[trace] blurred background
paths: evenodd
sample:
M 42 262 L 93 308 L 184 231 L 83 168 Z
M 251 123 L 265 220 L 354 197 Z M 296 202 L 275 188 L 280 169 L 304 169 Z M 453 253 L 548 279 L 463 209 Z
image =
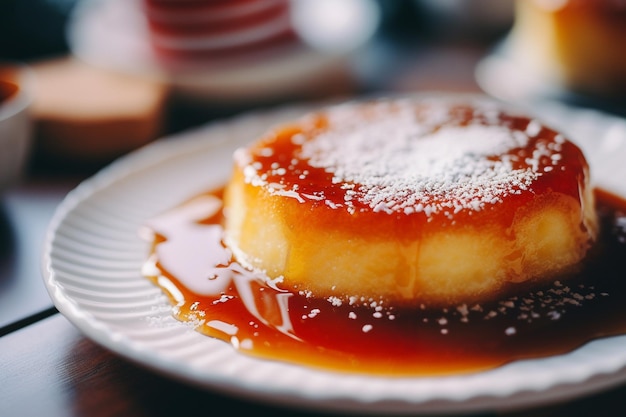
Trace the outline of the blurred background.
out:
M 509 31 L 514 17 L 512 0 L 441 0 L 207 0 L 3 0 L 0 4 L 0 61 L 25 63 L 34 73 L 32 112 L 34 123 L 31 169 L 81 169 L 94 170 L 125 153 L 162 136 L 240 112 L 306 100 L 325 100 L 387 91 L 406 92 L 425 90 L 475 90 L 474 65 Z
M 624 114 L 626 59 L 623 47 L 626 36 L 626 6 L 619 0 L 156 0 L 3 0 L 0 4 L 0 61 L 25 63 L 34 73 L 31 113 L 34 121 L 31 167 L 66 170 L 78 167 L 94 170 L 112 160 L 155 139 L 241 112 L 306 100 L 338 99 L 367 94 L 428 91 L 482 92 L 507 101 L 557 100 Z
M 322 102 L 385 94 L 405 94 L 439 91 L 490 95 L 504 101 L 531 107 L 538 103 L 551 102 L 600 110 L 622 118 L 626 115 L 626 0 L 0 0 L 0 337 L 0 350 L 7 359 L 2 370 L 9 388 L 4 407 L 45 407 L 47 415 L 106 415 L 109 403 L 134 415 L 150 409 L 160 415 L 180 407 L 179 399 L 169 395 L 171 383 L 137 371 L 83 338 L 55 309 L 41 279 L 42 244 L 58 204 L 81 182 L 112 161 L 156 140 L 178 140 L 178 133 L 235 115 L 306 102 Z M 558 410 L 540 410 L 539 415 L 588 416 L 617 410 L 614 415 L 624 415 L 624 386 L 589 401 L 575 401 Z M 177 390 L 191 407 L 208 404 L 204 392 L 193 394 L 181 386 Z M 622 146 L 624 129 L 612 131 L 615 144 Z M 32 415 L 23 411 L 12 415 Z

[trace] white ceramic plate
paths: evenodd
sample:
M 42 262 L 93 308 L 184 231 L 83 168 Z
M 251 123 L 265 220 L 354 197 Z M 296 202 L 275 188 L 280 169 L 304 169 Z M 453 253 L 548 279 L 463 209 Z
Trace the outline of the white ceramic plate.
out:
M 302 107 L 241 116 L 232 120 L 211 124 L 179 136 L 163 139 L 125 157 L 84 182 L 69 194 L 59 207 L 49 227 L 43 258 L 45 284 L 57 308 L 89 338 L 122 356 L 165 375 L 202 387 L 277 404 L 336 411 L 394 413 L 470 412 L 535 406 L 586 394 L 626 381 L 626 335 L 598 340 L 568 354 L 543 359 L 520 361 L 490 371 L 460 376 L 428 378 L 388 378 L 338 374 L 282 363 L 256 359 L 240 354 L 224 342 L 201 335 L 171 317 L 169 303 L 160 290 L 141 275 L 141 268 L 150 246 L 138 236 L 138 230 L 144 221 L 201 191 L 223 184 L 230 172 L 231 152 L 273 124 L 300 114 Z M 584 147 L 599 184 L 626 196 L 626 185 L 619 180 L 626 177 L 626 122 L 597 113 L 552 106 L 533 109 L 547 122 L 561 128 Z
M 295 23 L 302 19 L 300 15 L 305 15 L 307 24 L 294 27 L 304 41 L 297 47 L 288 47 L 283 50 L 267 51 L 262 48 L 251 58 L 238 55 L 211 62 L 179 62 L 174 66 L 164 64 L 155 55 L 150 45 L 150 36 L 146 20 L 141 9 L 141 0 L 86 0 L 80 2 L 74 10 L 68 23 L 68 43 L 73 54 L 84 61 L 96 66 L 123 73 L 134 74 L 168 84 L 185 97 L 220 103 L 225 101 L 236 103 L 302 94 L 306 96 L 314 92 L 312 88 L 321 88 L 318 82 L 311 88 L 311 80 L 319 79 L 332 80 L 344 80 L 347 73 L 351 71 L 353 56 L 371 37 L 379 24 L 381 14 L 373 1 L 331 0 L 333 9 L 343 12 L 338 25 L 332 25 L 333 19 L 326 19 L 329 1 L 311 0 L 300 0 L 293 5 Z

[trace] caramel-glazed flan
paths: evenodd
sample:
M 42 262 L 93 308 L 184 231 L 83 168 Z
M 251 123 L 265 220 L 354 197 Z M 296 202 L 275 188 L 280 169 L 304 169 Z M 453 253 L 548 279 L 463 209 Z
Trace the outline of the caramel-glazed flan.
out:
M 247 147 L 235 151 L 233 174 L 224 192 L 224 242 L 243 266 L 265 272 L 269 278 L 279 280 L 283 287 L 317 296 L 384 300 L 398 304 L 424 304 L 435 305 L 492 299 L 514 284 L 546 281 L 576 268 L 587 255 L 596 238 L 598 228 L 588 164 L 581 150 L 558 132 L 525 115 L 503 110 L 498 104 L 492 102 L 426 98 L 396 98 L 347 103 L 326 108 L 272 130 Z
M 515 22 L 510 33 L 509 52 L 518 67 L 554 86 L 577 93 L 594 97 L 622 101 L 626 90 L 626 2 L 619 0 L 515 0 Z

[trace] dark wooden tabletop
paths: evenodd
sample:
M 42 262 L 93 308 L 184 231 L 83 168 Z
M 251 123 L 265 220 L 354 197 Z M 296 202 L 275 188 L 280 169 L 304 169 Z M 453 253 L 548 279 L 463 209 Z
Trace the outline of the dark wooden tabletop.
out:
M 39 416 L 56 417 L 79 416 L 154 417 L 163 416 L 232 414 L 255 416 L 317 415 L 309 410 L 284 408 L 196 388 L 158 375 L 125 360 L 83 336 L 64 316 L 57 312 L 44 286 L 41 271 L 42 246 L 48 224 L 55 209 L 69 191 L 93 173 L 95 169 L 50 172 L 35 165 L 22 181 L 3 193 L 0 200 L 0 417 Z M 484 49 L 461 46 L 444 49 L 426 49 L 396 71 L 386 84 L 376 87 L 394 91 L 446 90 L 451 91 L 479 91 L 473 79 L 472 68 L 484 53 Z M 596 393 L 571 401 L 509 412 L 487 411 L 484 416 L 549 416 L 553 417 L 600 416 L 626 416 L 626 383 L 609 390 Z

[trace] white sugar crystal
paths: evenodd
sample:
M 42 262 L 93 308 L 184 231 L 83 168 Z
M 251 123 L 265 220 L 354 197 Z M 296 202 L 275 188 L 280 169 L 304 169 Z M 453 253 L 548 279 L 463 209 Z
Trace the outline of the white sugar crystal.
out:
M 464 317 L 468 315 L 470 313 L 466 304 L 462 304 L 457 307 L 457 311 Z
M 525 131 L 528 136 L 530 137 L 534 137 L 538 135 L 541 130 L 541 124 L 539 123 L 535 120 L 531 120 L 527 126 Z

